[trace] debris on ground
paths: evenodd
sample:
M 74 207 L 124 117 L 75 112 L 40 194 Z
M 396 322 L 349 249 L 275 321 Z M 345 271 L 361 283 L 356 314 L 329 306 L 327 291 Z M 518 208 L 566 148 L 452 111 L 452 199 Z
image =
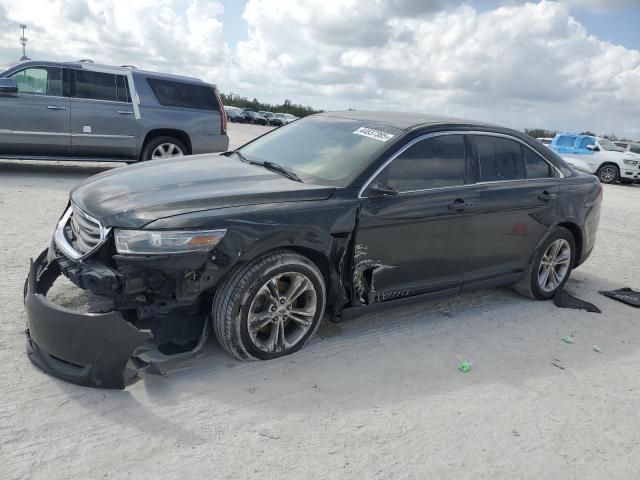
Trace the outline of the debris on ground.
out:
M 565 336 L 561 338 L 562 341 L 568 344 L 574 344 L 574 340 L 572 336 Z
M 463 372 L 467 372 L 470 370 L 472 365 L 470 361 L 464 361 L 462 362 L 461 362 L 458 368 L 459 370 Z
M 600 291 L 599 293 L 608 297 L 614 299 L 631 306 L 638 308 L 640 308 L 640 291 L 636 291 L 630 288 L 627 287 L 619 289 L 610 291 Z
M 563 371 L 565 368 L 563 362 L 558 358 L 553 358 L 552 362 L 551 363 L 558 368 L 562 369 Z
M 593 345 L 593 347 L 592 347 L 594 351 L 598 353 L 602 353 L 602 351 L 601 347 L 597 345 Z
M 602 313 L 598 307 L 591 303 L 577 298 L 567 292 L 562 288 L 555 292 L 557 293 L 554 296 L 554 301 L 555 305 L 561 308 L 569 308 L 573 309 L 584 310 L 588 312 L 597 313 Z

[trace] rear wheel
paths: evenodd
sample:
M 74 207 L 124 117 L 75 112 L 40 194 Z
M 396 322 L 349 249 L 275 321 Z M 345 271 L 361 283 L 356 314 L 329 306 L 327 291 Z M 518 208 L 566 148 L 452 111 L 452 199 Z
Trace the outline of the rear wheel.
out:
M 519 293 L 530 298 L 539 299 L 551 299 L 558 290 L 562 288 L 569 278 L 574 262 L 576 249 L 575 240 L 571 232 L 563 227 L 558 227 L 541 245 L 538 249 L 524 277 L 514 285 L 514 289 Z
M 317 267 L 311 260 L 297 253 L 289 251 L 278 251 L 258 258 L 234 270 L 220 286 L 215 293 L 212 308 L 212 322 L 215 334 L 221 346 L 231 355 L 241 360 L 266 360 L 290 354 L 302 348 L 315 332 L 324 314 L 326 297 L 324 279 Z
M 597 172 L 597 175 L 601 183 L 610 184 L 615 182 L 620 176 L 620 171 L 618 166 L 610 164 L 607 164 L 600 167 Z
M 148 141 L 143 150 L 142 156 L 142 160 L 150 160 L 163 159 L 175 157 L 180 157 L 189 154 L 184 144 L 180 141 L 172 137 L 160 136 L 152 139 Z

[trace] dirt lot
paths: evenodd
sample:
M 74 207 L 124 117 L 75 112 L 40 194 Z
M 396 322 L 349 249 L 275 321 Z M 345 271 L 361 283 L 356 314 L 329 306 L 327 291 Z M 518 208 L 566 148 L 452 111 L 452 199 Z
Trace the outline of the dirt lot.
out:
M 232 479 L 305 478 L 415 479 L 550 478 L 637 478 L 640 470 L 640 311 L 603 297 L 597 290 L 629 286 L 640 289 L 640 186 L 606 186 L 597 247 L 591 259 L 573 275 L 567 289 L 603 309 L 601 315 L 557 308 L 550 302 L 533 302 L 502 288 L 370 315 L 338 325 L 325 324 L 303 352 L 268 363 L 241 363 L 229 358 L 212 339 L 203 355 L 164 378 L 148 376 L 122 392 L 79 387 L 49 377 L 32 366 L 25 355 L 22 287 L 30 259 L 46 245 L 73 184 L 111 165 L 0 162 L 0 301 L 3 311 L 0 327 L 0 477 L 9 479 L 184 478 Z M 232 124 L 229 132 L 235 146 L 265 128 Z M 463 359 L 472 361 L 472 370 L 462 374 L 456 368 Z M 555 356 L 565 364 L 563 371 L 550 363 Z M 576 343 L 567 345 L 560 338 L 572 334 Z

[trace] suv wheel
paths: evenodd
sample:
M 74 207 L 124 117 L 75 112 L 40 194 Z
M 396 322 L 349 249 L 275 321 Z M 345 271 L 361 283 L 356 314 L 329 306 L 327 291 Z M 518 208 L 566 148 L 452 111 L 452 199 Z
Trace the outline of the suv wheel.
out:
M 302 348 L 315 332 L 324 314 L 326 297 L 324 279 L 316 265 L 307 258 L 297 253 L 285 250 L 267 254 L 237 268 L 224 281 L 215 292 L 212 308 L 212 322 L 215 334 L 221 346 L 231 355 L 241 360 L 252 359 L 266 360 L 290 354 Z
M 619 178 L 620 174 L 619 166 L 608 164 L 600 167 L 597 172 L 597 175 L 601 183 L 610 184 L 615 182 Z
M 184 144 L 175 138 L 162 136 L 154 138 L 147 142 L 143 150 L 142 157 L 143 160 L 149 160 L 164 159 L 174 157 L 180 157 L 189 154 Z
M 558 227 L 541 245 L 537 251 L 527 271 L 522 279 L 514 285 L 514 289 L 519 293 L 530 298 L 545 300 L 553 297 L 558 290 L 562 288 L 569 278 L 574 262 L 576 249 L 575 240 L 571 232 L 563 227 Z

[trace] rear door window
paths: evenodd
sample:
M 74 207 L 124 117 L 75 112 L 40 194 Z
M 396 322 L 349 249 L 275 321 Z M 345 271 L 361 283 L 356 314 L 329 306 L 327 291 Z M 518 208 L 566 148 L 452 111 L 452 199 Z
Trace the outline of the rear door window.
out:
M 501 181 L 522 179 L 526 178 L 524 159 L 521 144 L 514 140 L 500 137 L 485 135 L 475 135 L 474 138 L 479 166 L 479 177 L 481 182 Z
M 131 103 L 131 98 L 129 90 L 126 76 L 122 75 L 116 75 L 117 101 Z
M 532 150 L 526 147 L 521 147 L 523 148 L 526 166 L 526 172 L 527 178 L 533 179 L 538 178 L 549 178 L 555 176 L 555 170 L 538 154 Z
M 54 96 L 63 96 L 63 76 L 61 68 L 53 67 L 31 67 L 15 73 L 10 76 L 15 79 L 19 93 Z
M 429 138 L 421 141 L 410 147 L 393 160 L 380 175 L 380 181 L 392 187 L 400 192 L 405 192 L 459 185 L 463 185 L 465 181 L 466 162 L 465 157 L 465 144 L 463 135 L 446 135 Z
M 117 75 L 108 73 L 90 71 L 86 70 L 75 70 L 74 73 L 75 80 L 74 84 L 75 90 L 72 86 L 72 96 L 76 98 L 111 101 L 118 101 L 117 82 Z
M 211 86 L 203 85 L 198 85 L 186 83 L 152 78 L 148 78 L 147 80 L 159 103 L 164 106 L 216 111 L 219 111 L 219 105 L 214 90 Z

